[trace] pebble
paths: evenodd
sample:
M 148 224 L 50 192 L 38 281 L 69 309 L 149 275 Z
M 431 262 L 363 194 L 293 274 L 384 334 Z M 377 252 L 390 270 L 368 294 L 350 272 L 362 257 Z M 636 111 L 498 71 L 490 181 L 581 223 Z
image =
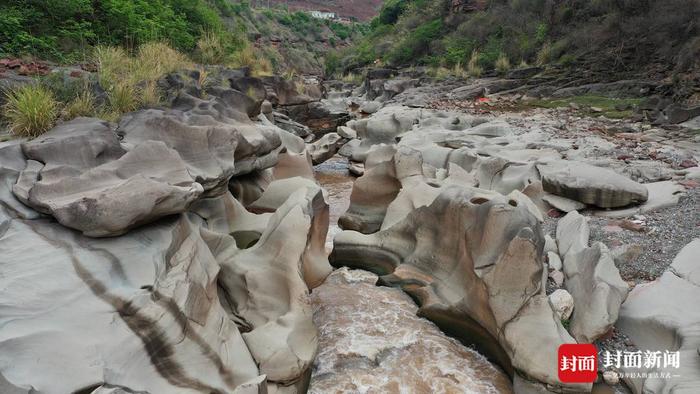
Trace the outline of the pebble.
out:
M 564 276 L 562 272 L 560 271 L 555 270 L 549 273 L 549 278 L 553 281 L 557 288 L 559 288 L 563 285 L 564 281 Z
M 549 301 L 558 317 L 562 320 L 567 320 L 570 318 L 574 308 L 574 300 L 570 293 L 566 290 L 562 289 L 558 289 L 549 295 Z

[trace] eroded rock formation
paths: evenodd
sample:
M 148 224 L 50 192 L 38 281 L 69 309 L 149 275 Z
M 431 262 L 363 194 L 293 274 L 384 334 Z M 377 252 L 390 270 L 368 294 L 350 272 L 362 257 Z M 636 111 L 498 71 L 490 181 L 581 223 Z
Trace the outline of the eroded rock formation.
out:
M 451 184 L 438 187 L 437 195 L 431 203 L 413 209 L 393 225 L 374 234 L 366 235 L 348 230 L 336 236 L 331 260 L 332 264 L 366 269 L 380 274 L 383 283 L 401 287 L 420 304 L 419 314 L 432 320 L 445 331 L 477 347 L 511 374 L 518 373 L 530 379 L 560 388 L 556 368 L 556 344 L 573 343 L 574 339 L 564 329 L 543 292 L 543 269 L 542 258 L 544 239 L 538 218 L 517 194 L 506 196 L 470 187 Z M 567 389 L 586 389 L 586 387 L 573 385 Z
M 226 74 L 225 85 L 213 88 L 206 100 L 196 85 L 194 74 L 170 75 L 162 81 L 173 104 L 167 109 L 148 109 L 125 115 L 117 126 L 95 119 L 81 118 L 62 124 L 38 139 L 0 144 L 0 284 L 0 392 L 55 393 L 81 392 L 220 393 L 305 392 L 318 343 L 308 300 L 309 289 L 319 285 L 331 271 L 323 248 L 328 227 L 328 207 L 323 190 L 314 182 L 309 155 L 302 139 L 256 117 L 265 96 L 262 83 L 244 75 Z M 244 207 L 259 199 L 269 201 L 264 212 L 251 213 Z M 282 191 L 271 186 L 286 179 L 295 180 Z M 262 90 L 263 95 L 241 95 L 241 89 Z M 230 193 L 229 184 L 243 195 L 244 204 Z M 260 188 L 256 196 L 250 184 Z
M 695 239 L 682 249 L 666 272 L 657 281 L 637 287 L 632 291 L 620 311 L 619 328 L 632 339 L 637 346 L 644 351 L 679 352 L 678 364 L 658 365 L 648 372 L 673 374 L 673 379 L 657 378 L 635 378 L 626 380 L 637 392 L 661 392 L 688 393 L 700 391 L 700 368 L 700 309 L 696 307 L 689 307 L 697 304 L 700 293 L 700 267 L 698 263 L 698 253 L 700 253 L 700 240 Z

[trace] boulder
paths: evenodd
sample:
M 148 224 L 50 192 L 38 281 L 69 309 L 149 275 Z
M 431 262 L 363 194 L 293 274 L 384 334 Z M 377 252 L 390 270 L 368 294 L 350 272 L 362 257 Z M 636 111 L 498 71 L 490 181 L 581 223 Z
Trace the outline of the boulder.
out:
M 549 268 L 554 270 L 561 271 L 563 267 L 561 259 L 557 253 L 555 252 L 547 252 L 547 259 Z
M 271 121 L 278 127 L 290 133 L 303 138 L 310 136 L 313 132 L 308 127 L 300 123 L 296 122 L 291 119 L 286 115 L 278 112 L 273 112 Z
M 10 215 L 23 219 L 36 219 L 41 215 L 25 205 L 27 197 L 26 192 L 24 193 L 25 204 L 13 192 L 22 172 L 26 170 L 28 164 L 22 152 L 21 144 L 20 140 L 5 142 L 0 142 L 0 205 L 5 207 Z M 31 179 L 34 179 L 36 175 L 27 173 L 29 182 L 23 180 L 22 184 L 26 183 L 31 184 Z M 42 163 L 35 162 L 39 167 Z
M 337 130 L 338 136 L 339 134 L 342 138 L 349 139 L 353 139 L 357 138 L 357 132 L 351 128 L 346 126 L 339 126 Z
M 80 119 L 74 124 L 68 123 L 23 146 L 25 153 L 30 159 L 26 172 L 14 189 L 15 195 L 21 200 L 40 212 L 52 215 L 63 225 L 80 231 L 89 236 L 98 237 L 121 235 L 130 229 L 167 215 L 183 212 L 204 192 L 202 186 L 191 177 L 179 155 L 162 142 L 148 141 L 124 154 L 111 130 L 104 128 L 96 132 L 101 138 L 92 138 L 90 143 L 83 142 L 94 130 L 90 129 L 86 134 L 77 133 L 73 136 L 72 124 L 77 128 L 85 123 L 86 119 Z M 108 161 L 121 154 L 116 160 Z
M 635 392 L 664 393 L 691 393 L 700 391 L 700 356 L 698 352 L 700 348 L 700 308 L 690 307 L 695 305 L 700 296 L 700 267 L 697 263 L 697 257 L 700 252 L 700 239 L 695 239 L 683 248 L 666 272 L 657 281 L 637 286 L 633 289 L 620 311 L 620 315 L 617 327 L 632 340 L 637 347 L 643 351 L 679 352 L 678 365 L 659 366 L 650 372 L 671 374 L 674 378 L 642 378 L 635 380 Z
M 569 330 L 579 343 L 591 343 L 609 332 L 617 320 L 620 307 L 626 298 L 628 291 L 628 285 L 621 277 L 610 252 L 604 244 L 599 242 L 581 251 L 567 254 L 563 263 L 565 279 L 565 287 L 573 297 L 575 305 Z
M 558 161 L 537 165 L 545 191 L 555 195 L 568 198 L 585 204 L 592 205 L 602 208 L 615 208 L 645 202 L 648 197 L 648 190 L 642 185 L 609 169 L 592 166 L 586 163 L 569 161 Z
M 284 204 L 278 208 L 270 218 L 267 227 L 255 244 L 244 250 L 233 248 L 218 248 L 215 253 L 221 261 L 221 274 L 219 280 L 225 291 L 225 298 L 239 324 L 245 327 L 243 337 L 260 369 L 270 381 L 285 385 L 298 381 L 305 373 L 313 362 L 317 346 L 316 329 L 313 324 L 308 297 L 309 290 L 307 283 L 319 285 L 331 271 L 327 263 L 317 265 L 313 258 L 308 258 L 310 249 L 323 250 L 328 221 L 315 211 L 318 200 L 324 198 L 318 189 L 302 188 L 294 192 Z
M 556 235 L 556 239 L 558 247 L 558 253 L 565 261 L 567 255 L 577 253 L 587 248 L 590 235 L 590 229 L 588 225 L 588 219 L 580 214 L 576 211 L 572 211 L 557 222 Z
M 266 76 L 261 79 L 267 92 L 267 100 L 276 106 L 303 105 L 315 101 L 314 99 L 298 91 L 294 81 L 278 76 Z
M 308 103 L 283 106 L 278 107 L 278 112 L 285 114 L 291 119 L 304 125 L 310 128 L 315 136 L 319 136 L 331 132 L 335 132 L 338 126 L 344 125 L 351 117 L 345 105 L 340 106 L 335 104 L 332 100 L 322 100 Z
M 259 126 L 243 116 L 234 108 L 227 105 L 225 100 L 214 97 L 208 100 L 202 100 L 192 96 L 181 96 L 176 103 L 176 109 L 168 110 L 149 109 L 135 112 L 124 116 L 119 125 L 119 132 L 125 146 L 135 146 L 145 141 L 152 140 L 162 141 L 169 147 L 176 150 L 186 164 L 189 172 L 210 193 L 221 193 L 233 175 L 242 175 L 274 166 L 277 159 L 277 150 L 281 144 L 277 128 L 273 126 Z
M 360 111 L 366 114 L 371 114 L 375 113 L 380 109 L 382 104 L 380 102 L 374 101 L 369 101 L 360 106 Z
M 553 238 L 548 234 L 546 234 L 545 237 L 545 245 L 544 252 L 546 253 L 551 252 L 558 253 L 558 247 L 555 239 Z
M 337 133 L 327 133 L 317 141 L 308 145 L 308 151 L 310 152 L 314 166 L 324 162 L 334 156 L 347 141 Z

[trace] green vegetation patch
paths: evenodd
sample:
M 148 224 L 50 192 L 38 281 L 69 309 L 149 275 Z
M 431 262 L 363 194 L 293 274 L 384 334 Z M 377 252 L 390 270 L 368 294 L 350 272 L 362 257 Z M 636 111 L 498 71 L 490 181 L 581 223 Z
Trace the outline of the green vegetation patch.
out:
M 604 116 L 613 119 L 627 118 L 633 115 L 633 109 L 640 104 L 642 99 L 636 98 L 612 98 L 603 96 L 587 95 L 556 99 L 539 99 L 527 102 L 527 107 L 547 108 L 578 107 L 578 110 L 590 116 Z

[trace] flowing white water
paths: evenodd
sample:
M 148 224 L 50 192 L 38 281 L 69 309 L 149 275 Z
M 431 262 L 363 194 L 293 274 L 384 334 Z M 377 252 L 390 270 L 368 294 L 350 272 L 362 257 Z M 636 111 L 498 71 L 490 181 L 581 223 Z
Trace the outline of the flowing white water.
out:
M 311 299 L 314 311 L 314 321 L 319 330 L 319 352 L 314 365 L 310 392 L 316 394 L 339 393 L 480 393 L 512 393 L 510 379 L 481 355 L 444 334 L 432 323 L 416 316 L 417 305 L 399 289 L 375 286 L 377 276 L 368 272 L 344 268 L 334 272 L 323 285 L 313 290 Z M 317 168 L 317 177 L 329 193 L 331 216 L 330 240 L 338 232 L 337 219 L 347 209 L 353 179 L 348 175 L 344 160 L 335 158 Z

